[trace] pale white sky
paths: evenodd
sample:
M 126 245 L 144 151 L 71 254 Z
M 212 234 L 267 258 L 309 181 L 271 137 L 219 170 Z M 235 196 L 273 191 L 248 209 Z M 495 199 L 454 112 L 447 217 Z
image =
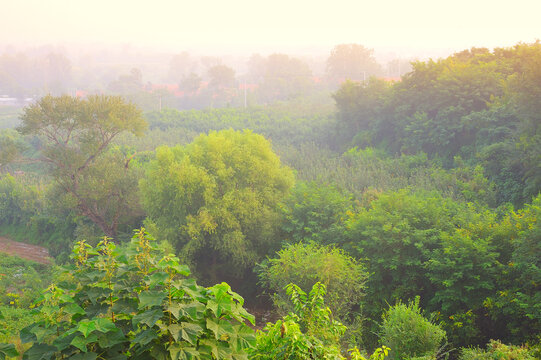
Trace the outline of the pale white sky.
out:
M 106 44 L 129 43 L 134 45 L 174 51 L 181 49 L 245 49 L 281 47 L 329 47 L 342 43 L 359 43 L 369 47 L 440 49 L 464 49 L 473 46 L 510 46 L 518 42 L 532 42 L 541 37 L 541 0 L 458 0 L 450 1 L 428 0 L 375 0 L 369 1 L 319 0 L 275 0 L 271 1 L 245 0 L 150 0 L 0 0 L 0 44 L 25 45 L 102 43 Z

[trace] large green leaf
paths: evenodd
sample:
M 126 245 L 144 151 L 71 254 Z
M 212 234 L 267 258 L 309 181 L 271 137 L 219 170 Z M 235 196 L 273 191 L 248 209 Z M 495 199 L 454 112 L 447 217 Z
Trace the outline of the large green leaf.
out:
M 53 345 L 60 351 L 62 351 L 70 347 L 71 343 L 76 336 L 78 336 L 78 333 L 76 329 L 71 329 L 71 330 L 62 334 L 53 341 Z
M 23 344 L 37 341 L 37 338 L 34 332 L 34 328 L 40 326 L 36 324 L 32 324 L 22 329 L 21 330 L 19 334 L 20 339 Z
M 95 320 L 95 324 L 96 330 L 105 333 L 112 331 L 114 331 L 117 329 L 115 325 L 110 318 L 99 318 Z
M 132 318 L 132 324 L 135 326 L 141 324 L 145 324 L 150 327 L 154 326 L 154 325 L 159 319 L 163 317 L 163 312 L 161 309 L 157 308 L 158 309 L 147 310 L 136 315 Z
M 70 356 L 70 360 L 94 360 L 97 358 L 98 354 L 93 352 L 89 352 L 87 353 L 80 353 L 73 356 Z
M 247 326 L 243 324 L 233 326 L 233 332 L 229 341 L 230 345 L 235 349 L 240 350 L 250 348 L 254 346 L 256 341 L 256 338 L 254 330 Z
M 64 312 L 72 316 L 77 315 L 84 315 L 85 313 L 84 309 L 77 304 L 75 303 L 71 303 L 64 307 Z
M 132 343 L 142 345 L 140 346 L 144 346 L 146 345 L 150 342 L 158 337 L 158 335 L 156 331 L 152 328 L 144 330 L 138 333 L 132 341 Z
M 26 351 L 23 356 L 23 360 L 48 360 L 53 359 L 54 354 L 58 350 L 54 347 L 46 344 L 34 344 L 31 348 Z
M 182 360 L 199 359 L 203 359 L 203 358 L 197 349 L 193 347 L 186 346 L 182 343 L 177 342 L 172 344 L 168 347 L 169 354 L 172 360 Z
M 127 340 L 123 332 L 119 329 L 114 329 L 116 330 L 110 331 L 108 332 L 100 335 L 98 339 L 98 343 L 101 348 L 108 348 L 113 347 L 113 346 L 124 342 L 127 341 Z
M 164 300 L 166 296 L 164 293 L 155 291 L 143 291 L 138 295 L 139 301 L 139 310 L 140 310 L 146 307 L 161 306 L 163 301 Z
M 91 335 L 87 337 L 77 336 L 71 341 L 71 345 L 75 346 L 83 352 L 87 352 L 87 345 L 91 343 L 95 342 L 99 339 L 98 338 L 96 334 L 89 334 Z
M 197 320 L 202 318 L 202 315 L 205 310 L 205 305 L 197 301 L 194 301 L 186 304 L 175 302 L 168 306 L 168 309 L 173 315 L 177 320 L 181 320 L 183 318 L 187 318 L 193 320 Z
M 210 339 L 205 339 L 200 341 L 201 354 L 204 350 L 205 355 L 211 355 L 207 358 L 211 358 L 212 355 L 215 359 L 230 359 L 232 355 L 232 349 L 229 347 L 227 342 L 218 341 L 214 341 Z M 207 357 L 202 357 L 206 359 Z
M 232 324 L 228 321 L 224 320 L 218 320 L 218 322 L 211 319 L 207 319 L 206 322 L 207 328 L 213 332 L 216 340 L 223 340 L 227 341 L 232 337 L 233 333 L 233 328 Z
M 38 342 L 43 342 L 44 340 L 52 335 L 56 335 L 57 331 L 57 327 L 56 326 L 50 327 L 37 326 L 33 328 L 32 327 L 32 332 L 35 334 L 37 343 Z
M 117 301 L 116 301 L 111 309 L 111 310 L 117 314 L 129 314 L 137 312 L 138 308 L 137 307 L 137 299 L 133 298 L 122 298 Z
M 96 305 L 97 304 L 99 299 L 107 297 L 111 291 L 110 289 L 106 288 L 95 287 L 91 287 L 85 289 L 84 293 L 92 303 Z
M 199 336 L 204 330 L 201 326 L 196 324 L 186 322 L 182 322 L 179 324 L 173 324 L 168 327 L 168 329 L 175 340 L 178 341 L 182 339 L 186 341 L 195 346 L 197 344 L 197 340 Z
M 85 338 L 93 331 L 96 330 L 96 321 L 92 320 L 88 320 L 86 319 L 81 321 L 80 321 L 77 327 L 77 330 L 81 332 Z
M 9 357 L 16 357 L 20 355 L 13 344 L 6 344 L 0 343 L 0 360 L 4 360 L 6 356 Z
M 149 281 L 147 282 L 147 286 L 148 285 L 152 288 L 158 285 L 163 285 L 169 277 L 169 275 L 165 272 L 160 271 L 154 273 L 149 277 Z

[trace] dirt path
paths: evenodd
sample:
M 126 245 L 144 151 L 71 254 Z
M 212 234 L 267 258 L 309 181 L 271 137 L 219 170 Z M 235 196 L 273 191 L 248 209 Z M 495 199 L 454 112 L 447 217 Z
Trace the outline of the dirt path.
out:
M 50 257 L 47 249 L 43 247 L 35 245 L 28 244 L 20 242 L 16 242 L 4 237 L 0 237 L 0 253 L 6 253 L 10 255 L 15 255 L 25 259 L 34 261 L 39 263 L 46 264 L 50 264 Z

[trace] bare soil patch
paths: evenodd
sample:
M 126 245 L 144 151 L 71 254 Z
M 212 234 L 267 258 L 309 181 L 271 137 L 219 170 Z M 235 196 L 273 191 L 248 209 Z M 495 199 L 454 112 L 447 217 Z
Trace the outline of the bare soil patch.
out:
M 48 251 L 46 248 L 21 242 L 17 242 L 4 237 L 0 237 L 0 253 L 6 253 L 10 255 L 15 255 L 20 257 L 24 259 L 31 260 L 39 263 L 46 264 L 51 264 L 51 259 Z

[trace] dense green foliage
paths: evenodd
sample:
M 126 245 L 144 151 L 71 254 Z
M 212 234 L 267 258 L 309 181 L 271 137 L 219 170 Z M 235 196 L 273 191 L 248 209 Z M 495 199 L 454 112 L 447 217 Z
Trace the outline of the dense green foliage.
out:
M 514 323 L 515 327 L 506 329 L 489 311 L 487 300 L 502 291 L 521 292 L 517 289 L 513 290 L 502 283 L 507 277 L 507 264 L 511 261 L 510 252 L 518 243 L 511 241 L 515 230 L 508 225 L 509 221 L 499 221 L 495 212 L 468 204 L 456 202 L 437 194 L 409 193 L 403 191 L 395 193 L 381 194 L 366 207 L 354 214 L 348 222 L 348 240 L 339 245 L 357 256 L 367 259 L 368 269 L 372 275 L 368 282 L 367 310 L 369 317 L 374 318 L 384 309 L 387 302 L 413 298 L 420 294 L 423 307 L 432 312 L 437 312 L 451 340 L 457 344 L 474 344 L 486 337 L 496 336 L 503 339 L 513 339 L 513 332 L 529 331 L 531 326 L 528 322 Z M 503 310 L 500 314 L 504 319 L 507 310 Z
M 24 359 L 56 359 L 61 357 L 88 359 L 104 358 L 111 359 L 246 359 L 245 349 L 251 347 L 255 339 L 252 330 L 244 324 L 244 320 L 255 321 L 243 308 L 243 299 L 232 291 L 225 282 L 209 288 L 198 286 L 193 279 L 186 278 L 190 273 L 186 266 L 180 265 L 174 255 L 162 255 L 153 240 L 141 228 L 128 245 L 120 248 L 105 239 L 94 248 L 84 242 L 79 242 L 74 249 L 75 265 L 65 269 L 58 282 L 50 286 L 44 294 L 37 311 L 43 315 L 44 319 L 25 328 L 21 333 L 21 341 L 34 343 L 24 354 Z
M 0 253 L 0 359 L 3 359 L 2 352 L 7 355 L 13 357 L 17 349 L 20 353 L 24 348 L 20 342 L 18 335 L 20 330 L 36 321 L 40 319 L 40 314 L 33 314 L 30 309 L 32 305 L 41 295 L 43 289 L 47 287 L 53 276 L 54 267 L 50 265 L 45 265 Z M 7 346 L 4 344 L 10 344 L 13 346 Z
M 500 326 L 512 335 L 511 339 L 517 344 L 521 340 L 535 341 L 541 332 L 541 226 L 541 194 L 523 209 L 517 212 L 513 212 L 506 217 L 502 223 L 507 228 L 504 236 L 508 237 L 509 245 L 502 244 L 502 249 L 506 254 L 506 265 L 497 279 L 498 291 L 484 302 L 492 317 L 498 319 Z
M 9 169 L 9 164 L 19 159 L 21 152 L 24 150 L 25 146 L 24 142 L 21 136 L 15 130 L 9 129 L 0 129 L 0 173 L 5 171 L 5 170 Z
M 312 240 L 319 243 L 330 243 L 337 242 L 337 238 L 343 234 L 343 227 L 347 212 L 351 212 L 354 208 L 355 204 L 351 196 L 344 195 L 335 186 L 325 185 L 319 185 L 314 182 L 306 183 L 302 182 L 298 182 L 292 190 L 290 195 L 280 207 L 283 219 L 281 228 L 283 233 L 282 237 L 291 242 L 298 242 L 304 240 Z
M 228 130 L 200 136 L 189 146 L 172 148 L 164 147 L 157 149 L 156 159 L 149 163 L 147 177 L 141 182 L 143 205 L 153 226 L 160 237 L 171 242 L 189 263 L 196 263 L 196 270 L 212 283 L 229 273 L 241 277 L 272 249 L 280 245 L 276 238 L 279 218 L 276 207 L 281 198 L 286 195 L 293 182 L 293 175 L 290 169 L 282 166 L 279 159 L 272 151 L 269 143 L 261 136 L 248 131 L 242 132 Z
M 8 174 L 0 176 L 0 225 L 8 224 L 21 225 L 27 222 L 32 215 L 34 211 L 39 205 L 37 204 L 39 197 L 37 189 L 33 187 L 26 187 L 12 176 L 8 172 Z
M 279 148 L 278 152 L 285 163 L 297 170 L 298 178 L 307 181 L 315 181 L 325 184 L 335 184 L 338 188 L 353 193 L 358 200 L 363 198 L 367 190 L 374 189 L 378 191 L 395 191 L 406 188 L 428 191 L 437 191 L 456 200 L 486 203 L 490 205 L 496 203 L 494 185 L 485 177 L 481 166 L 470 166 L 466 164 L 459 158 L 455 159 L 456 167 L 448 170 L 443 168 L 438 161 L 428 159 L 426 154 L 422 153 L 415 155 L 404 155 L 393 157 L 386 155 L 384 151 L 369 147 L 362 149 L 353 148 L 342 154 L 338 155 L 327 149 L 322 149 L 316 144 L 305 144 L 298 148 L 290 147 Z
M 381 147 L 392 153 L 405 153 L 414 154 L 420 151 L 442 158 L 447 167 L 456 155 L 473 162 L 484 165 L 488 178 L 496 182 L 499 203 L 510 201 L 517 205 L 527 202 L 541 190 L 539 151 L 539 119 L 538 97 L 541 89 L 539 67 L 541 56 L 541 43 L 537 42 L 533 44 L 519 44 L 512 48 L 490 50 L 475 48 L 458 53 L 445 59 L 414 63 L 412 71 L 390 87 L 385 87 L 378 79 L 372 79 L 367 83 L 347 83 L 334 95 L 339 109 L 340 133 L 348 135 L 355 145 L 365 146 L 369 145 Z
M 222 130 L 229 129 L 240 130 L 249 129 L 264 136 L 275 144 L 293 144 L 297 145 L 307 142 L 315 141 L 323 143 L 332 142 L 332 135 L 334 131 L 335 120 L 332 114 L 333 108 L 328 99 L 314 104 L 309 101 L 292 104 L 288 103 L 276 104 L 271 107 L 252 107 L 245 109 L 230 108 L 183 111 L 169 109 L 147 113 L 145 117 L 149 127 L 148 131 L 144 138 L 140 139 L 127 135 L 122 136 L 122 142 L 133 146 L 139 150 L 152 150 L 161 145 L 185 144 L 190 142 L 201 133 L 206 133 L 211 130 Z

